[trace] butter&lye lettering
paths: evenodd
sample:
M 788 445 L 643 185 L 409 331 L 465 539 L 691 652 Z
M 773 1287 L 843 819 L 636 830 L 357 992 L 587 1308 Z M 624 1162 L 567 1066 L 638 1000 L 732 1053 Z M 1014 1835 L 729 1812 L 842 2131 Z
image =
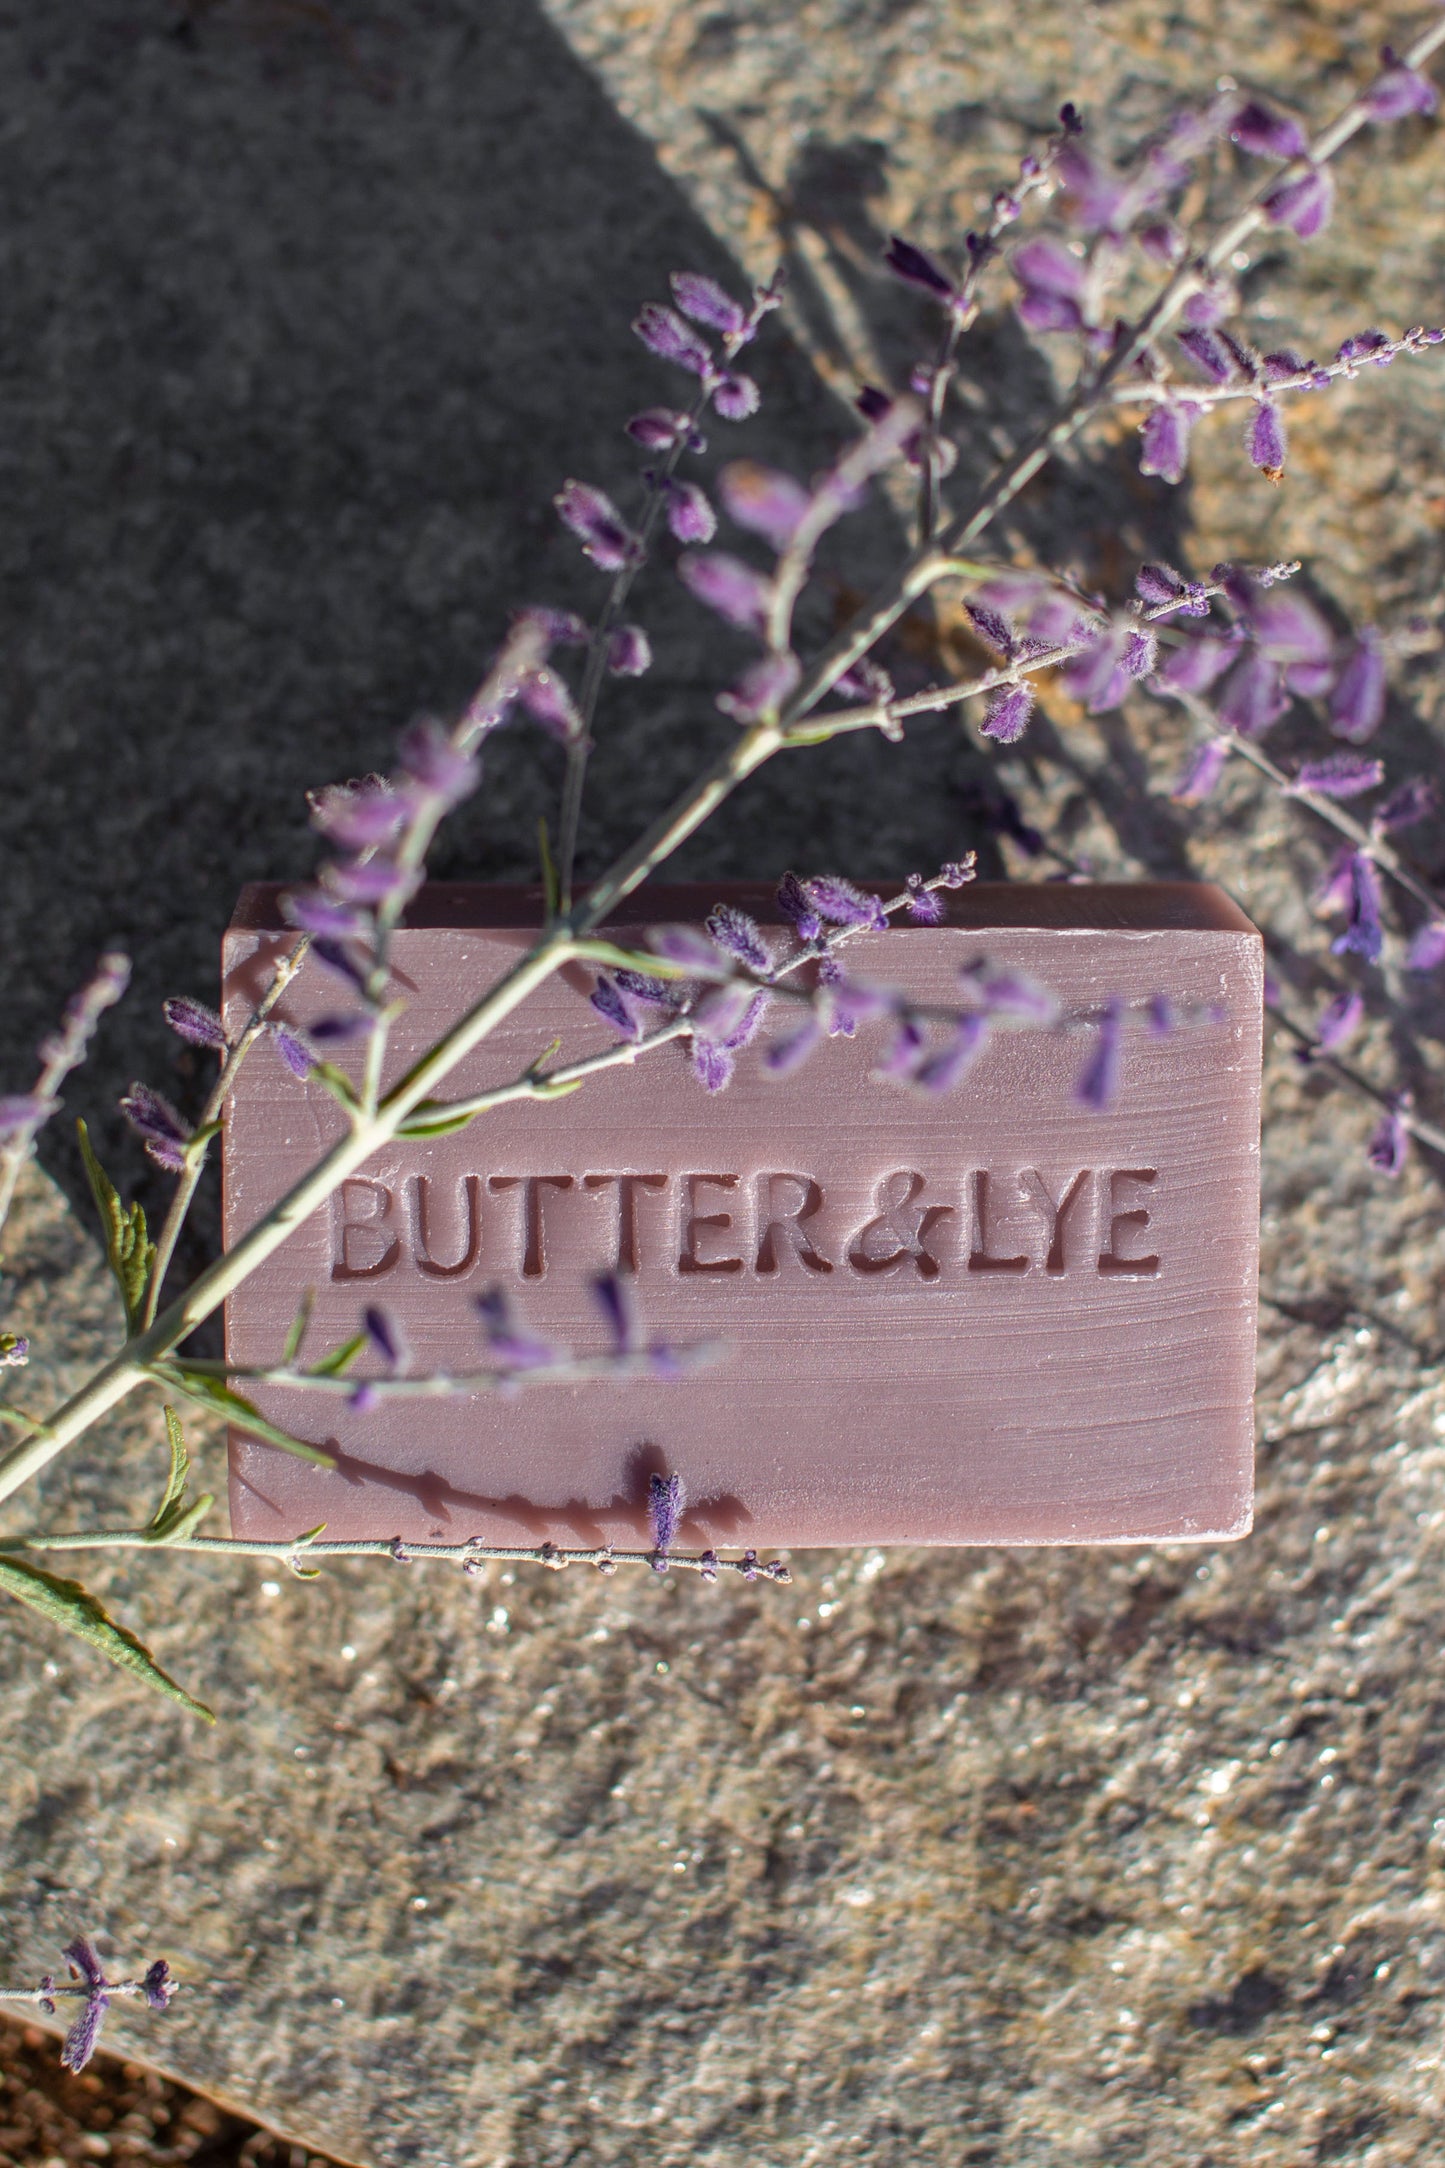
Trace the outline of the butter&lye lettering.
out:
M 638 1066 L 602 1070 L 565 1100 L 497 1105 L 456 1131 L 394 1142 L 361 1168 L 230 1301 L 227 1352 L 238 1364 L 275 1366 L 298 1307 L 310 1303 L 312 1353 L 345 1343 L 369 1304 L 384 1303 L 416 1375 L 485 1367 L 478 1301 L 504 1296 L 521 1329 L 587 1359 L 608 1345 L 591 1288 L 598 1274 L 618 1275 L 650 1340 L 714 1351 L 705 1368 L 608 1384 L 578 1377 L 450 1398 L 324 1397 L 269 1383 L 254 1388 L 263 1415 L 338 1457 L 330 1472 L 233 1433 L 231 1502 L 236 1533 L 258 1538 L 326 1523 L 329 1535 L 631 1545 L 646 1540 L 649 1479 L 677 1473 L 687 1489 L 680 1545 L 1135 1541 L 1239 1536 L 1251 1512 L 1262 968 L 1259 935 L 1219 892 L 1199 884 L 977 886 L 949 895 L 944 924 L 862 931 L 848 946 L 849 976 L 946 1006 L 981 956 L 1052 991 L 1061 1025 L 993 1036 L 955 1090 L 939 1097 L 877 1081 L 880 1042 L 864 1022 L 783 1077 L 768 1074 L 766 1047 L 797 1020 L 780 1001 L 723 1093 L 702 1092 L 681 1039 Z M 534 934 L 541 905 L 528 891 L 437 885 L 419 893 L 392 951 L 400 1015 L 387 1060 L 393 1076 L 509 966 Z M 243 1070 L 225 1136 L 226 1232 L 235 1240 L 339 1131 L 343 1115 L 323 1087 L 261 1054 Z M 560 1039 L 559 1060 L 579 1059 L 617 1036 L 588 1000 L 592 974 L 570 967 L 527 999 L 448 1084 L 458 1099 L 513 1077 Z M 226 1007 L 239 1016 L 288 940 L 271 889 L 247 891 L 226 942 Z M 1106 1108 L 1082 1105 L 1075 1089 L 1093 1021 L 1112 1002 L 1138 1020 L 1161 993 L 1183 1025 L 1124 1032 L 1116 1090 Z M 713 887 L 646 892 L 619 909 L 612 937 L 636 949 L 651 924 L 701 923 L 720 893 Z M 286 994 L 285 1021 L 299 1033 L 345 1005 L 336 977 L 309 958 Z M 723 891 L 767 925 L 772 886 Z

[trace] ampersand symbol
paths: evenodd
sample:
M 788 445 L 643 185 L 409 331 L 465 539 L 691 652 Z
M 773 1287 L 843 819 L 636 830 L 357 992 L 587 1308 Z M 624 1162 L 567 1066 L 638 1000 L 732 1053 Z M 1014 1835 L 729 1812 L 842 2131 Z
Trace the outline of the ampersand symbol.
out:
M 872 1274 L 894 1271 L 911 1258 L 919 1274 L 926 1279 L 937 1278 L 942 1267 L 927 1245 L 932 1228 L 953 1213 L 950 1206 L 921 1206 L 917 1202 L 926 1184 L 922 1174 L 900 1169 L 879 1179 L 873 1199 L 878 1214 L 861 1228 L 847 1251 L 849 1265 L 859 1273 Z

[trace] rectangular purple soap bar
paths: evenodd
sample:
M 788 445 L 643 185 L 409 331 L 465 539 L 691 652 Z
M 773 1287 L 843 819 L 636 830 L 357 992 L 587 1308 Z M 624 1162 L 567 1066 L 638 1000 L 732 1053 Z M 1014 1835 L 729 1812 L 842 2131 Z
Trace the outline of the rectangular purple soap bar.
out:
M 247 1388 L 271 1421 L 338 1454 L 334 1473 L 233 1432 L 230 1505 L 236 1535 L 264 1539 L 326 1523 L 328 1536 L 645 1545 L 649 1476 L 677 1472 L 687 1488 L 679 1547 L 1116 1542 L 1239 1537 L 1251 1520 L 1263 969 L 1260 935 L 1216 888 L 1183 885 L 977 885 L 946 895 L 947 923 L 862 933 L 847 945 L 848 974 L 956 1007 L 960 968 L 982 957 L 1040 980 L 1076 1019 L 1133 1002 L 1113 1103 L 1097 1112 L 1075 1097 L 1093 1029 L 997 1034 L 958 1089 L 939 1098 L 873 1080 L 879 1031 L 832 1039 L 785 1079 L 765 1073 L 759 1048 L 798 1020 L 778 1003 L 726 1092 L 703 1092 L 679 1043 L 595 1076 L 568 1098 L 495 1107 L 457 1134 L 383 1149 L 229 1301 L 229 1358 L 275 1366 L 302 1298 L 315 1295 L 306 1359 L 341 1344 L 373 1302 L 399 1320 L 417 1373 L 486 1368 L 475 1298 L 500 1285 L 530 1332 L 586 1355 L 610 1344 L 589 1281 L 609 1268 L 630 1276 L 649 1337 L 725 1343 L 716 1363 L 675 1380 L 541 1382 L 511 1393 L 360 1406 L 270 1385 Z M 528 890 L 433 883 L 413 902 L 392 954 L 405 1008 L 387 1056 L 390 1082 L 531 943 L 540 905 Z M 316 1081 L 300 1082 L 264 1043 L 242 1068 L 224 1132 L 225 1240 L 235 1241 L 342 1133 L 341 1111 Z M 447 1079 L 445 1098 L 511 1080 L 558 1038 L 569 1061 L 616 1037 L 586 999 L 594 975 L 573 966 L 533 995 Z M 225 942 L 227 1026 L 240 1028 L 289 943 L 273 887 L 247 889 Z M 656 888 L 620 907 L 611 925 L 631 945 L 651 923 L 701 920 L 721 894 L 776 926 L 770 889 Z M 346 1005 L 345 984 L 309 956 L 277 1012 L 299 1030 Z M 1162 1036 L 1137 1021 L 1159 993 L 1196 1020 Z

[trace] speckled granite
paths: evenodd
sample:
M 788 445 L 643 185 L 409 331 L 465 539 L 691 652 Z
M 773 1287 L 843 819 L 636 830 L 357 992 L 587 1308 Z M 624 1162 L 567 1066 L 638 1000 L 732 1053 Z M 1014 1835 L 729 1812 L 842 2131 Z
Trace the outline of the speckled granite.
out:
M 730 2168 L 745 2160 L 1035 2168 L 1416 2168 L 1439 2142 L 1445 1949 L 1445 1696 L 1439 1684 L 1445 1425 L 1438 1172 L 1418 1158 L 1393 1186 L 1362 1165 L 1369 1111 L 1325 1091 L 1275 1047 L 1267 1071 L 1259 1523 L 1246 1544 L 1213 1552 L 800 1554 L 794 1590 L 343 1568 L 310 1585 L 168 1558 L 93 1576 L 224 1721 L 206 1734 L 19 1617 L 3 1689 L 0 1966 L 33 1978 L 80 1925 L 125 1959 L 165 1952 L 194 1987 L 164 2019 L 116 2011 L 115 2038 L 349 2158 L 430 2168 Z M 5 1032 L 22 1039 L 116 912 L 171 926 L 148 967 L 150 995 L 199 974 L 236 877 L 294 863 L 301 781 L 379 757 L 400 710 L 462 689 L 494 603 L 556 564 L 538 504 L 574 459 L 610 478 L 610 417 L 639 381 L 594 307 L 604 245 L 627 241 L 639 292 L 674 260 L 770 259 L 773 212 L 743 177 L 730 131 L 791 195 L 818 286 L 793 335 L 840 379 L 847 341 L 883 321 L 864 245 L 891 218 L 936 238 L 1065 93 L 1136 133 L 1177 83 L 1234 71 L 1319 102 L 1386 21 L 1372 8 L 975 7 L 556 5 L 583 68 L 527 8 L 348 11 L 392 102 L 285 8 L 217 8 L 190 51 L 163 42 L 147 9 L 90 5 L 0 27 L 14 112 L 2 157 L 48 207 L 15 253 L 13 377 L 31 401 L 6 527 L 22 609 L 9 653 L 36 786 L 5 801 L 11 941 L 37 957 Z M 1296 474 L 1276 496 L 1236 458 L 1230 423 L 1203 434 L 1197 484 L 1174 500 L 1091 454 L 1020 510 L 1021 545 L 1053 520 L 1097 578 L 1147 544 L 1204 565 L 1226 550 L 1306 554 L 1321 594 L 1393 624 L 1432 607 L 1440 576 L 1439 365 L 1361 383 L 1296 423 Z M 1242 779 L 1191 830 L 1161 793 L 1180 751 L 1167 717 L 1084 722 L 1057 700 L 1012 783 L 1098 871 L 1208 872 L 1255 909 L 1302 1006 L 1329 984 L 1306 892 L 1322 853 L 1302 815 L 1258 804 Z M 742 873 L 799 849 L 866 873 L 929 857 L 958 832 L 971 753 L 948 721 L 899 764 L 883 748 L 764 784 L 688 870 Z M 1445 142 L 1418 127 L 1399 168 L 1349 166 L 1350 237 L 1299 259 L 1273 301 L 1304 345 L 1440 311 Z M 108 1297 L 59 1194 L 35 1181 L 6 1301 L 44 1342 L 57 1389 L 96 1353 Z M 1361 1060 L 1384 1080 L 1397 1059 L 1437 1118 L 1438 1013 L 1390 977 Z M 56 1518 L 126 1507 L 138 1413 L 67 1458 L 44 1489 Z M 451 871 L 516 871 L 506 826 L 541 790 L 520 751 Z M 1435 658 L 1417 658 L 1384 746 L 1400 769 L 1434 758 Z M 639 728 L 678 716 L 699 660 L 683 617 Z M 1031 394 L 999 324 L 988 426 L 1007 427 Z M 97 1098 L 152 1046 L 144 1010 L 106 1043 Z M 122 831 L 165 880 L 137 906 L 110 855 Z M 102 802 L 61 857 L 81 765 L 104 761 Z M 113 437 L 134 480 L 116 500 L 92 469 Z M 504 223 L 555 202 L 547 253 Z M 521 282 L 469 339 L 502 272 Z

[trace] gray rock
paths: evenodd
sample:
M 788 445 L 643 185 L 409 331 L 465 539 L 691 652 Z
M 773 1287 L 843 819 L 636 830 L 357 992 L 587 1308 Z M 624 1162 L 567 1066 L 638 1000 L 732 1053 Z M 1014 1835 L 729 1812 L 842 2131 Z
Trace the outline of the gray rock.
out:
M 165 2018 L 117 2008 L 110 2037 L 346 2158 L 447 2168 L 864 2160 L 872 2164 L 1401 2164 L 1428 2158 L 1441 2113 L 1442 1863 L 1440 1230 L 1437 1170 L 1418 1156 L 1395 1185 L 1362 1164 L 1371 1116 L 1273 1048 L 1268 1075 L 1259 1527 L 1226 1550 L 799 1555 L 794 1589 L 347 1566 L 302 1585 L 264 1565 L 121 1558 L 86 1575 L 223 1720 L 211 1733 L 16 1613 L 5 1680 L 0 1968 L 32 1980 L 80 1927 L 126 1964 L 164 1953 L 190 1986 Z M 4 26 L 7 185 L 35 216 L 10 245 L 10 655 L 26 785 L 4 799 L 10 1064 L 105 935 L 130 932 L 146 960 L 145 1001 L 105 1041 L 94 1098 L 156 1061 L 147 1005 L 178 984 L 206 991 L 213 937 L 239 879 L 296 865 L 303 783 L 379 761 L 406 711 L 463 695 L 509 596 L 576 579 L 544 509 L 558 474 L 622 475 L 614 417 L 655 392 L 617 330 L 675 261 L 765 269 L 774 243 L 732 138 L 792 204 L 791 247 L 816 277 L 775 350 L 777 430 L 815 464 L 834 421 L 798 353 L 845 387 L 854 341 L 911 321 L 867 259 L 890 220 L 939 241 L 1068 93 L 1128 140 L 1221 64 L 1325 108 L 1386 19 L 1308 20 L 1233 1 L 1220 13 L 932 7 L 554 8 L 588 71 L 529 8 L 358 10 L 354 61 L 284 10 L 210 10 L 187 50 L 138 8 L 90 4 Z M 1203 433 L 1198 481 L 1175 500 L 1094 450 L 1020 508 L 1014 542 L 1063 537 L 1089 578 L 1122 580 L 1137 552 L 1303 554 L 1328 601 L 1397 625 L 1439 586 L 1439 365 L 1399 367 L 1297 417 L 1294 476 L 1278 494 L 1242 470 L 1230 422 Z M 1190 826 L 1161 793 L 1181 751 L 1171 717 L 1085 720 L 1054 696 L 1048 726 L 1003 773 L 1058 839 L 1101 871 L 1190 870 L 1225 879 L 1261 917 L 1302 1013 L 1332 982 L 1308 892 L 1327 854 L 1306 817 L 1239 782 Z M 883 747 L 766 781 L 690 870 L 749 872 L 799 853 L 879 873 L 944 853 L 973 757 L 951 721 L 902 758 Z M 1344 169 L 1349 216 L 1328 246 L 1295 253 L 1262 332 L 1320 352 L 1347 330 L 1428 314 L 1445 223 L 1440 133 L 1413 125 Z M 92 1248 L 55 1188 L 28 1183 L 4 1319 L 38 1340 L 29 1399 L 61 1393 L 105 1350 L 111 1305 Z M 705 670 L 694 621 L 659 593 L 665 665 L 622 732 L 593 847 L 602 849 L 697 758 Z M 143 1512 L 160 1481 L 159 1411 L 137 1401 L 6 1512 L 6 1529 Z M 546 767 L 519 738 L 446 870 L 520 874 Z M 1390 977 L 1360 1063 L 1431 1097 L 1437 1011 Z M 1382 748 L 1397 773 L 1435 759 L 1429 657 L 1410 665 Z M 987 331 L 980 429 L 1011 426 L 1034 396 L 1002 320 Z

